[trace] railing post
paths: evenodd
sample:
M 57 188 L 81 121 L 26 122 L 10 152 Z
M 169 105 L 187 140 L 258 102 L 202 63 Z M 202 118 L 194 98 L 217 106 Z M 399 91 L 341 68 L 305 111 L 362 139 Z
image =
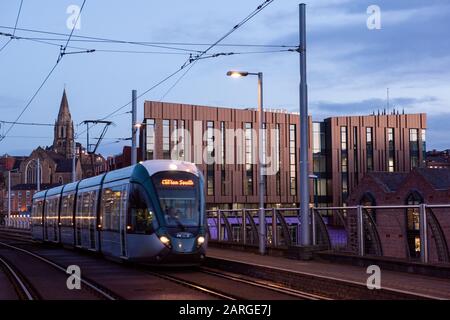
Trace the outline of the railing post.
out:
M 313 246 L 316 246 L 317 244 L 316 227 L 315 209 L 316 208 L 312 207 L 310 212 L 311 212 L 312 231 L 312 242 Z
M 276 208 L 272 208 L 272 243 L 274 247 L 276 247 L 278 246 L 277 239 L 277 223 Z
M 358 248 L 358 253 L 360 256 L 364 256 L 364 238 L 363 219 L 363 210 L 361 205 L 358 205 L 356 211 L 357 209 L 357 228 Z
M 243 232 L 242 237 L 244 245 L 245 244 L 247 243 L 247 231 L 246 214 L 246 209 L 242 209 L 242 228 Z
M 218 209 L 217 214 L 217 235 L 218 239 L 216 240 L 221 241 L 222 239 L 222 230 L 221 226 L 222 218 L 222 213 L 220 209 Z
M 427 224 L 427 219 L 426 204 L 420 204 L 419 215 L 420 225 L 419 223 L 420 235 L 420 242 L 421 262 L 424 263 L 428 263 L 428 245 Z

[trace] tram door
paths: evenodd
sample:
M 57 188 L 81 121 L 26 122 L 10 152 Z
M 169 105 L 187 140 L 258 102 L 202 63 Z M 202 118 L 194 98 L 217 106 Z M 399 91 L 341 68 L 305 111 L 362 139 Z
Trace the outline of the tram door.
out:
M 122 188 L 120 203 L 120 216 L 119 220 L 120 240 L 121 256 L 123 257 L 127 257 L 127 243 L 126 239 L 127 231 L 127 212 L 128 190 L 128 185 L 123 185 Z
M 95 233 L 97 220 L 97 201 L 98 195 L 97 190 L 95 190 L 90 192 L 90 196 L 89 217 L 89 248 L 95 250 L 96 248 L 96 237 Z
M 82 217 L 83 203 L 82 198 L 83 200 L 83 193 L 78 193 L 77 198 L 76 212 L 75 221 L 75 246 L 81 247 L 81 226 L 82 220 L 81 222 Z

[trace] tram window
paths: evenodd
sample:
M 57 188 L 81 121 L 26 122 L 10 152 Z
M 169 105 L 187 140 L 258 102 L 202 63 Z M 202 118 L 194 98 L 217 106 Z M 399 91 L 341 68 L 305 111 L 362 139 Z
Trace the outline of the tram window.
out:
M 69 196 L 67 195 L 65 195 L 62 197 L 60 219 L 62 227 L 63 226 L 70 226 L 69 201 Z
M 153 181 L 156 188 L 161 208 L 164 213 L 165 221 L 166 225 L 172 227 L 185 227 L 200 226 L 201 220 L 199 202 L 199 190 L 197 177 L 191 174 L 179 172 L 171 173 L 164 172 L 156 174 L 153 178 Z
M 77 197 L 76 212 L 76 221 L 77 227 L 80 227 L 80 225 L 82 217 L 82 212 L 83 206 L 82 208 L 83 201 L 82 203 L 83 195 L 82 193 L 78 193 Z
M 135 233 L 147 234 L 153 232 L 156 221 L 154 211 L 149 199 L 144 188 L 141 185 L 133 183 L 130 189 L 128 205 L 129 206 L 128 213 L 129 211 L 128 217 L 131 228 L 128 232 Z
M 89 218 L 88 218 L 90 214 L 90 203 L 91 193 L 89 192 L 84 192 L 83 195 L 82 206 L 82 210 L 81 219 L 82 219 L 81 223 L 84 228 L 88 228 Z
M 101 205 L 102 219 L 102 229 L 106 231 L 119 231 L 120 214 L 121 206 L 123 208 L 127 207 L 123 203 L 122 197 L 126 188 L 127 187 L 123 185 L 118 185 L 120 186 L 104 187 L 102 193 L 102 201 Z

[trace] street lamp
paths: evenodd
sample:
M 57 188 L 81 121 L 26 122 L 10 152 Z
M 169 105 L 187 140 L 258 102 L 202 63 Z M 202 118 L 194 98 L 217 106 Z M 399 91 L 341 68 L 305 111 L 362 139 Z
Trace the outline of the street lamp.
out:
M 263 164 L 262 160 L 264 156 L 263 151 L 263 125 L 264 121 L 263 102 L 263 72 L 254 73 L 243 71 L 228 71 L 226 75 L 235 78 L 245 77 L 249 75 L 258 76 L 258 102 L 259 124 L 259 138 L 258 145 L 259 155 L 258 159 L 259 171 L 259 251 L 261 255 L 265 254 L 266 246 L 266 223 L 265 219 L 264 198 L 264 189 L 263 168 Z

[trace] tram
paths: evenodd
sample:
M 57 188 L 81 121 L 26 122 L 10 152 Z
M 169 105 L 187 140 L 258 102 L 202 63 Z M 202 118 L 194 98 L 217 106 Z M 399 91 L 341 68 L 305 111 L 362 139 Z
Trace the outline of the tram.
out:
M 205 257 L 207 243 L 204 186 L 203 175 L 194 164 L 182 161 L 162 160 L 150 160 L 128 167 L 76 182 L 60 186 L 36 193 L 33 198 L 31 231 L 34 241 L 57 243 L 67 247 L 73 247 L 98 252 L 108 257 L 137 262 L 181 264 L 199 264 Z

